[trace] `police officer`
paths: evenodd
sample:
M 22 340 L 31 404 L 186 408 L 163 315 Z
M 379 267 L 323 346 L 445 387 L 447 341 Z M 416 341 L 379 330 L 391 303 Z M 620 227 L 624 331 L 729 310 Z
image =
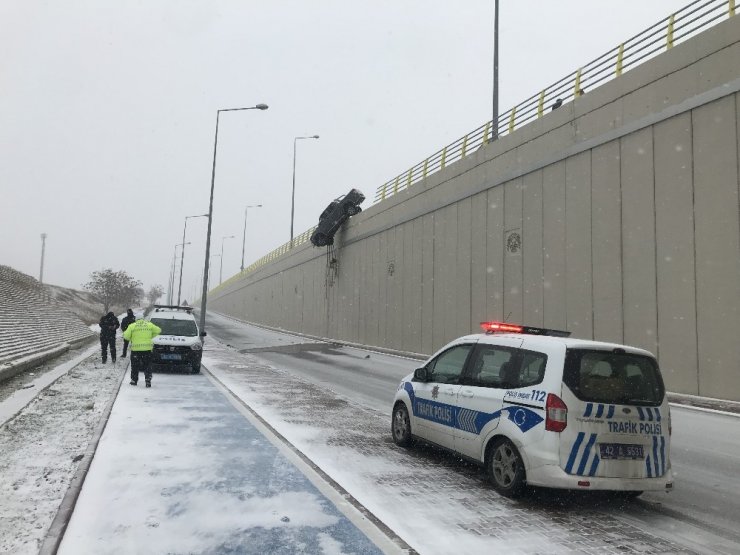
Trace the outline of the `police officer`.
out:
M 129 325 L 123 335 L 125 340 L 128 340 L 131 344 L 131 385 L 137 386 L 139 371 L 144 371 L 146 387 L 151 387 L 152 374 L 150 365 L 153 346 L 152 339 L 161 333 L 161 328 L 146 320 L 140 319 Z
M 107 351 L 110 350 L 111 358 L 114 364 L 116 361 L 116 352 L 115 339 L 116 331 L 120 326 L 118 318 L 114 314 L 113 312 L 109 312 L 99 320 L 100 333 L 100 337 L 102 361 L 104 365 L 107 361 Z
M 129 325 L 135 322 L 136 318 L 132 309 L 128 307 L 127 311 L 127 315 L 121 321 L 121 328 L 122 332 L 125 332 Z M 123 352 L 121 356 L 122 358 L 126 357 L 129 341 L 124 338 L 123 343 Z

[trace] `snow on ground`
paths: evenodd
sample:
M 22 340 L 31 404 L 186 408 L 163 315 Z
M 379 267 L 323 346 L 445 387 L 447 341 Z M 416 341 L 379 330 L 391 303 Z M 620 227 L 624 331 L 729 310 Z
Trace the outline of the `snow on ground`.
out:
M 239 412 L 206 376 L 155 372 L 151 389 L 125 384 L 118 395 L 59 551 L 61 555 L 95 554 L 230 553 L 255 554 L 338 553 L 377 554 L 381 552 L 348 519 Z
M 98 423 L 108 401 L 119 385 L 125 366 L 121 361 L 116 365 L 102 365 L 97 356 L 92 356 L 74 368 L 66 368 L 66 373 L 33 400 L 18 414 L 0 427 L 0 541 L 0 553 L 17 555 L 38 553 L 41 544 Z M 12 396 L 0 404 L 14 400 Z M 34 386 L 33 391 L 38 392 L 40 387 Z
M 17 376 L 15 381 L 5 386 L 14 388 L 13 392 L 8 391 L 7 396 L 0 404 L 0 426 L 6 422 L 20 411 L 36 397 L 38 393 L 80 363 L 88 358 L 99 350 L 99 346 L 95 345 L 86 348 L 81 352 L 74 351 L 72 356 L 64 357 L 68 360 L 57 360 L 58 364 L 51 365 L 46 363 L 45 367 L 52 366 L 46 371 L 39 369 Z
M 485 483 L 478 468 L 436 450 L 421 447 L 405 450 L 393 445 L 390 433 L 390 419 L 387 415 L 361 406 L 326 389 L 301 380 L 288 372 L 268 366 L 255 355 L 244 354 L 212 340 L 207 343 L 203 361 L 209 371 L 290 442 L 416 550 L 424 554 L 505 552 L 509 554 L 559 553 L 689 553 L 693 551 L 626 521 L 619 513 L 625 511 L 611 502 L 588 501 L 582 504 L 564 495 L 553 498 L 543 497 L 518 501 L 502 498 Z

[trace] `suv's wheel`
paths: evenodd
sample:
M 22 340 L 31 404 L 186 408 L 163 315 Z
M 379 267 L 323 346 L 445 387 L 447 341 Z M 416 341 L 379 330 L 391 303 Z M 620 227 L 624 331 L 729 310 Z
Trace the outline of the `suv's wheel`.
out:
M 392 434 L 394 442 L 401 447 L 409 447 L 413 442 L 411 432 L 411 428 L 409 415 L 405 405 L 401 402 L 396 404 L 393 410 L 392 419 Z
M 496 491 L 502 495 L 513 498 L 518 497 L 523 492 L 525 485 L 525 473 L 523 461 L 514 444 L 506 438 L 499 438 L 492 444 L 487 461 L 487 470 L 493 486 Z
M 326 234 L 322 233 L 317 233 L 314 237 L 314 244 L 319 247 L 328 245 L 328 238 Z
M 196 374 L 200 372 L 201 364 L 202 363 L 198 362 L 196 363 L 192 363 L 192 374 Z

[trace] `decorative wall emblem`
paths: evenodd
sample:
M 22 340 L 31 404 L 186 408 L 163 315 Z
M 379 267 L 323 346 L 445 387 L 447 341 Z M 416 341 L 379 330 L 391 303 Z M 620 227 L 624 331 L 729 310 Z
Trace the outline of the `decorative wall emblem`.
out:
M 506 241 L 506 249 L 508 254 L 520 254 L 522 246 L 522 239 L 520 233 L 517 231 L 512 231 L 507 234 Z

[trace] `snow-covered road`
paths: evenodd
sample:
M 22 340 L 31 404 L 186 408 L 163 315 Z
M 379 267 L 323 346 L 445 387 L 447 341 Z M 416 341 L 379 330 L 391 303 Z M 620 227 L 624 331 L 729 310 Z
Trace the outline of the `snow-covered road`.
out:
M 681 529 L 675 529 L 678 523 L 664 517 L 653 525 L 641 524 L 646 512 L 639 504 L 606 496 L 541 493 L 520 502 L 502 498 L 489 487 L 479 469 L 434 449 L 419 448 L 408 451 L 394 446 L 389 433 L 389 419 L 384 413 L 356 404 L 326 388 L 305 381 L 286 371 L 261 364 L 255 357 L 212 342 L 204 355 L 204 363 L 214 375 L 291 443 L 418 552 L 425 554 L 469 553 L 480 554 L 502 551 L 512 554 L 619 553 L 638 551 L 642 553 L 713 553 L 726 548 L 726 543 L 701 530 L 683 524 Z
M 126 385 L 120 390 L 59 551 L 61 555 L 134 553 L 140 554 L 195 553 L 293 554 L 298 552 L 336 554 L 343 553 L 381 554 L 380 550 L 250 422 L 205 375 L 155 373 L 152 389 Z
M 479 469 L 441 451 L 422 447 L 406 451 L 395 446 L 390 438 L 388 410 L 382 401 L 383 383 L 416 362 L 352 349 L 346 356 L 335 346 L 318 347 L 308 340 L 229 322 L 231 347 L 217 341 L 214 327 L 204 355 L 207 375 L 155 374 L 153 389 L 123 385 L 62 546 L 61 553 L 294 553 L 349 553 L 396 552 L 406 544 L 423 554 L 488 553 L 501 549 L 509 553 L 739 553 L 739 539 L 683 511 L 666 509 L 657 502 L 619 500 L 606 496 L 565 494 L 537 491 L 519 502 L 501 498 L 489 487 Z M 56 370 L 61 377 L 0 428 L 0 554 L 36 554 L 108 401 L 118 388 L 126 364 L 102 365 L 93 357 L 79 365 Z M 379 363 L 389 375 L 374 381 L 362 377 L 356 366 Z M 715 424 L 698 422 L 682 415 L 674 423 L 692 429 Z M 722 455 L 731 469 L 735 460 L 734 444 L 725 442 Z M 348 384 L 332 387 L 333 371 L 348 376 Z M 302 370 L 295 368 L 297 358 L 311 363 Z M 287 356 L 292 349 L 301 356 Z

